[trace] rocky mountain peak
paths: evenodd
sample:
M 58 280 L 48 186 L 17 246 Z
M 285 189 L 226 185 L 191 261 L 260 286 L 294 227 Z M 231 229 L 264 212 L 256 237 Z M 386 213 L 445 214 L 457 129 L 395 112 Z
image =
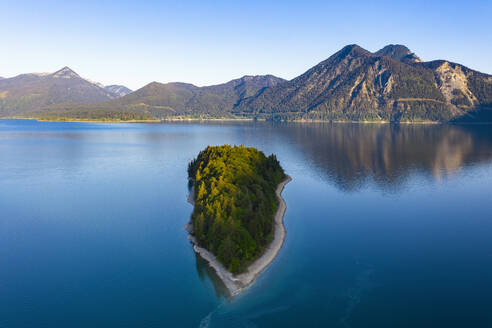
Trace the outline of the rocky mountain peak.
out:
M 52 76 L 56 78 L 70 78 L 81 77 L 71 69 L 68 67 L 66 66 L 61 69 L 53 73 Z
M 421 62 L 422 60 L 412 52 L 406 46 L 397 44 L 391 44 L 386 46 L 373 54 L 377 56 L 384 56 L 389 57 L 396 60 L 404 62 Z
M 356 44 L 352 44 L 346 46 L 336 53 L 335 56 L 340 57 L 352 56 L 371 55 L 371 53 L 363 48 Z
M 109 92 L 116 95 L 118 97 L 122 97 L 132 92 L 133 91 L 126 87 L 121 85 L 108 85 L 110 86 L 105 86 L 104 89 Z

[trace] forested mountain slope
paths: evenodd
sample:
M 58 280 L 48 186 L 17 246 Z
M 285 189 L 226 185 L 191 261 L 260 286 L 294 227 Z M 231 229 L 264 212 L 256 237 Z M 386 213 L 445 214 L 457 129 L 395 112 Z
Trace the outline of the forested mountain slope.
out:
M 443 61 L 423 62 L 405 47 L 398 45 L 390 45 L 373 54 L 357 45 L 351 45 L 345 47 L 331 57 L 315 66 L 297 78 L 268 89 L 254 97 L 247 98 L 234 109 L 235 114 L 243 116 L 266 117 L 290 120 L 296 119 L 374 121 L 451 121 L 466 116 L 471 111 L 492 106 L 492 76 L 476 72 L 461 65 Z
M 218 118 L 231 117 L 233 108 L 243 99 L 254 95 L 264 89 L 286 81 L 271 75 L 263 76 L 246 76 L 218 85 L 199 87 L 190 84 L 177 82 L 162 84 L 164 83 L 153 82 L 121 98 L 99 103 L 90 104 L 84 103 L 67 103 L 46 107 L 38 113 L 40 117 L 49 118 L 66 117 L 80 119 L 86 118 L 101 119 L 109 119 L 126 117 L 130 119 L 147 119 L 151 118 L 186 117 Z

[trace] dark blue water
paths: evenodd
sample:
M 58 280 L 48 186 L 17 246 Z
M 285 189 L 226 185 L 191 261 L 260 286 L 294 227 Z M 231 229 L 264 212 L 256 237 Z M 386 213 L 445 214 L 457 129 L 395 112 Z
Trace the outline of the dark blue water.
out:
M 0 327 L 340 327 L 492 327 L 492 130 L 490 126 L 422 126 L 238 123 L 222 124 L 116 124 L 56 123 L 0 119 Z M 194 255 L 183 228 L 193 208 L 187 202 L 186 163 L 207 145 L 224 143 L 254 146 L 276 155 L 293 180 L 285 189 L 287 238 L 279 256 L 248 291 L 231 301 L 225 298 L 223 288 L 205 263 Z

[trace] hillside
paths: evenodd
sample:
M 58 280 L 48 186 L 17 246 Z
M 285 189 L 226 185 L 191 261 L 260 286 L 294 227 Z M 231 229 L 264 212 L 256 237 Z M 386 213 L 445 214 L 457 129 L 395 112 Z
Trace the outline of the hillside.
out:
M 59 117 L 80 118 L 88 117 L 96 119 L 111 119 L 115 115 L 125 114 L 131 116 L 134 120 L 138 115 L 147 118 L 162 118 L 179 116 L 212 118 L 217 117 L 232 117 L 232 110 L 242 99 L 252 96 L 264 89 L 285 81 L 271 75 L 263 76 L 246 76 L 218 85 L 199 87 L 190 84 L 177 82 L 164 84 L 153 82 L 121 98 L 95 104 L 79 103 L 69 103 L 46 107 L 38 116 L 45 118 L 55 118 Z
M 81 102 L 92 103 L 104 101 L 110 99 L 119 98 L 118 94 L 110 90 L 106 90 L 100 84 L 92 82 L 81 77 L 67 66 L 53 73 L 36 73 L 24 74 L 11 78 L 0 79 L 0 115 L 9 115 L 28 114 L 58 104 L 70 102 Z
M 424 63 L 404 46 L 390 45 L 373 54 L 357 45 L 351 45 L 345 47 L 331 57 L 315 66 L 297 78 L 268 89 L 262 93 L 244 100 L 233 110 L 236 115 L 252 117 L 264 117 L 287 120 L 303 119 L 324 120 L 384 121 L 451 121 L 466 116 L 474 110 L 489 107 L 492 103 L 492 76 L 477 72 L 460 65 L 443 61 Z

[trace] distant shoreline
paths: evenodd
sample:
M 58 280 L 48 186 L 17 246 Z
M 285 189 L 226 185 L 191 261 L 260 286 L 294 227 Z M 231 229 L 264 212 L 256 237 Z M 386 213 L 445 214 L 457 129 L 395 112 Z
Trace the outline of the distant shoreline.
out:
M 257 119 L 251 118 L 201 118 L 183 117 L 142 120 L 119 120 L 75 119 L 45 119 L 33 117 L 0 117 L 0 119 L 13 119 L 34 120 L 42 122 L 70 122 L 93 123 L 155 123 L 178 122 L 252 122 L 254 121 L 265 122 L 270 120 L 262 118 Z M 430 125 L 485 125 L 492 124 L 492 122 L 448 122 L 426 121 L 376 121 L 363 121 L 341 120 L 312 120 L 302 119 L 300 120 L 274 121 L 272 122 L 291 123 L 321 123 L 354 124 L 394 124 L 423 125 L 421 124 Z
M 185 225 L 185 229 L 189 232 L 188 238 L 193 245 L 194 251 L 207 261 L 211 267 L 215 270 L 217 274 L 227 288 L 231 296 L 235 296 L 248 288 L 256 279 L 259 275 L 274 259 L 278 254 L 284 242 L 286 233 L 283 219 L 286 209 L 286 204 L 281 194 L 286 184 L 293 180 L 289 175 L 277 186 L 276 193 L 279 204 L 274 217 L 274 237 L 272 241 L 261 256 L 248 266 L 246 272 L 239 274 L 235 276 L 222 265 L 211 252 L 197 245 L 196 240 L 192 234 L 193 232 L 191 221 Z M 194 204 L 192 192 L 187 199 L 192 205 Z
M 172 118 L 158 119 L 136 120 L 111 120 L 89 119 L 45 119 L 33 117 L 0 117 L 0 119 L 12 119 L 31 120 L 35 120 L 41 122 L 71 122 L 94 123 L 153 123 L 176 122 L 184 122 L 188 121 L 192 122 L 201 121 L 255 121 L 251 118 Z M 264 119 L 257 119 L 257 121 L 267 121 Z

